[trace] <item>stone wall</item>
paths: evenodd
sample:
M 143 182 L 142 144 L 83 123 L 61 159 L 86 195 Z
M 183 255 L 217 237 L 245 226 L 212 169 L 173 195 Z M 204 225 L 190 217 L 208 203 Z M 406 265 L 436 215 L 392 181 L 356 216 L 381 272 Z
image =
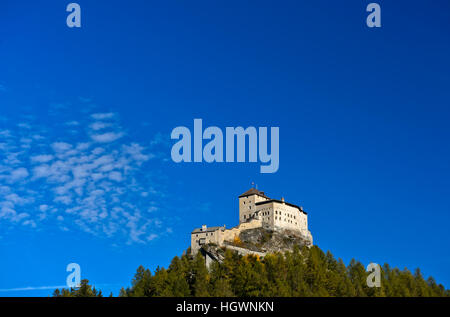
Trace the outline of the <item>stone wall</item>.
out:
M 264 257 L 266 254 L 265 252 L 261 252 L 249 250 L 245 248 L 237 247 L 238 246 L 227 245 L 226 248 L 232 250 L 237 251 L 239 254 L 244 256 L 249 255 L 256 255 L 260 257 Z
M 212 231 L 205 226 L 205 231 L 199 232 L 191 233 L 191 253 L 195 255 L 201 247 L 203 245 L 213 243 L 218 245 L 222 245 L 223 241 L 223 228 L 217 227 L 219 228 L 213 231 Z
M 223 237 L 222 241 L 234 241 L 235 237 L 239 237 L 239 234 L 244 230 L 257 228 L 262 227 L 262 223 L 261 219 L 254 219 L 248 222 L 242 223 L 239 226 L 226 230 L 222 233 Z
M 239 198 L 239 224 L 244 223 L 250 219 L 252 215 L 256 212 L 256 203 L 259 202 L 268 200 L 269 199 L 258 195 L 252 195 L 248 196 Z

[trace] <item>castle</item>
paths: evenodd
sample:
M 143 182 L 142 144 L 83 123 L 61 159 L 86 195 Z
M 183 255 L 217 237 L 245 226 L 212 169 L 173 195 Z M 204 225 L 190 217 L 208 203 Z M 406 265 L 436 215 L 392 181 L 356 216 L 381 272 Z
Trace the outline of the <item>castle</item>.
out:
M 274 230 L 280 230 L 287 229 L 297 233 L 309 240 L 312 245 L 312 236 L 308 228 L 308 223 L 307 214 L 302 207 L 286 202 L 283 197 L 281 200 L 272 199 L 266 196 L 265 193 L 255 188 L 252 188 L 239 196 L 239 225 L 230 229 L 226 229 L 225 226 L 221 227 L 208 227 L 204 225 L 200 228 L 194 230 L 191 234 L 191 252 L 194 256 L 203 245 L 211 243 L 221 246 L 227 241 L 232 242 L 244 230 L 262 227 Z

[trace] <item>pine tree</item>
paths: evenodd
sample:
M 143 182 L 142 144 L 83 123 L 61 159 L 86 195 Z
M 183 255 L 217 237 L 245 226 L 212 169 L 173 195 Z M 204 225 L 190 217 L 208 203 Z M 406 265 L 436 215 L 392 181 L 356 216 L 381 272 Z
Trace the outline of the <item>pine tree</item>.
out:
M 205 260 L 199 251 L 194 259 L 192 275 L 193 275 L 193 279 L 192 290 L 193 295 L 197 297 L 209 297 L 209 277 L 207 269 L 205 264 Z
M 89 285 L 89 281 L 86 279 L 84 279 L 80 281 L 80 286 L 79 288 L 61 289 L 61 292 L 58 288 L 53 292 L 53 296 L 56 297 L 103 297 L 102 292 L 97 290 L 96 289 L 96 288 Z
M 212 285 L 211 295 L 215 297 L 229 297 L 234 296 L 234 294 L 231 287 L 230 280 L 232 268 L 228 265 L 231 263 L 227 260 L 227 254 L 224 261 L 222 265 L 217 262 L 212 263 L 210 270 L 211 283 Z
M 186 268 L 184 267 L 183 262 L 180 258 L 174 257 L 169 267 L 168 276 L 168 282 L 170 286 L 172 296 L 181 297 L 190 296 L 190 290 L 189 285 L 186 278 L 187 272 Z

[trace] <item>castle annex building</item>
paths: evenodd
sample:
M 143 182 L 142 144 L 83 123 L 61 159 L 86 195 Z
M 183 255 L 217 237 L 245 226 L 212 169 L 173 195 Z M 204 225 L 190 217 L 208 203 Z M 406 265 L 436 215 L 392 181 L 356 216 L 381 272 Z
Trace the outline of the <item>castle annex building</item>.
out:
M 307 214 L 302 207 L 286 202 L 283 197 L 280 200 L 268 198 L 265 193 L 255 188 L 252 188 L 239 196 L 239 225 L 230 229 L 226 229 L 225 226 L 221 227 L 208 227 L 204 225 L 200 228 L 194 230 L 191 234 L 191 253 L 195 255 L 202 246 L 209 243 L 213 243 L 222 246 L 225 241 L 232 241 L 244 230 L 262 227 L 274 230 L 280 230 L 287 229 L 295 232 L 304 237 L 312 243 L 312 236 L 308 228 L 308 219 Z

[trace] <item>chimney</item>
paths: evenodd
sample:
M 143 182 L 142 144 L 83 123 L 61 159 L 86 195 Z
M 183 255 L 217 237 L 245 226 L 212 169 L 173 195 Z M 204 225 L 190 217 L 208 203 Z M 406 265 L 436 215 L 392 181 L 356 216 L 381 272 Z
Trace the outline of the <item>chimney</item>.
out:
M 207 231 L 207 226 L 206 225 L 202 225 L 202 231 Z

